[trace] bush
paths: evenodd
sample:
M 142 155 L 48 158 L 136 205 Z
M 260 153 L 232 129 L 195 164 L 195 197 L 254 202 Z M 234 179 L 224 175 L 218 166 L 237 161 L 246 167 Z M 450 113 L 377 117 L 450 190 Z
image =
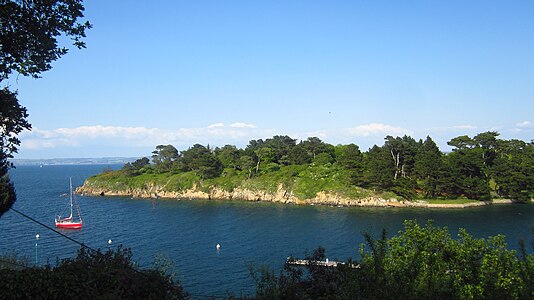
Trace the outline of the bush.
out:
M 519 256 L 516 251 L 508 250 L 503 235 L 477 240 L 461 229 L 457 239 L 452 238 L 447 229 L 433 226 L 432 222 L 428 222 L 423 228 L 414 221 L 405 221 L 404 230 L 387 240 L 385 230 L 380 239 L 376 240 L 365 233 L 366 244 L 360 245 L 360 260 L 356 262 L 357 267 L 353 269 L 351 260 L 337 268 L 329 267 L 321 267 L 313 263 L 304 268 L 287 264 L 277 277 L 273 271 L 263 268 L 251 270 L 257 286 L 256 296 L 260 299 L 440 299 L 531 299 L 534 294 L 534 254 L 527 254 L 523 245 Z M 312 261 L 324 260 L 324 249 L 319 247 L 312 256 L 306 257 Z
M 183 290 L 180 284 L 175 282 L 172 277 L 157 269 L 147 269 L 141 270 L 135 267 L 131 259 L 132 255 L 130 250 L 120 247 L 116 250 L 110 250 L 103 254 L 100 250 L 93 252 L 82 247 L 79 251 L 77 257 L 73 259 L 67 259 L 60 261 L 56 267 L 47 266 L 39 268 L 7 269 L 0 269 L 0 299 L 185 299 L 189 297 Z

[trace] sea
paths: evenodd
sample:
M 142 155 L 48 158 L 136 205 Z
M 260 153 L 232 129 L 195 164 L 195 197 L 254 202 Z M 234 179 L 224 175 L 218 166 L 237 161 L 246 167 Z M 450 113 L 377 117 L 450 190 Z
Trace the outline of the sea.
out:
M 326 206 L 301 206 L 260 202 L 168 199 L 149 200 L 126 197 L 89 196 L 75 195 L 83 214 L 84 226 L 79 230 L 60 230 L 63 234 L 92 248 L 106 250 L 120 246 L 132 249 L 134 260 L 140 268 L 150 268 L 157 258 L 166 258 L 174 267 L 176 278 L 194 298 L 254 295 L 255 284 L 250 271 L 266 266 L 278 273 L 288 256 L 303 257 L 322 245 L 329 260 L 357 259 L 359 246 L 363 241 L 363 233 L 369 233 L 378 238 L 383 228 L 392 236 L 402 229 L 404 220 L 413 219 L 424 225 L 430 218 L 436 226 L 447 227 L 455 237 L 460 228 L 465 228 L 473 237 L 484 238 L 500 234 L 505 235 L 509 248 L 518 249 L 519 240 L 524 239 L 528 246 L 533 239 L 531 229 L 534 225 L 534 204 L 495 205 L 465 209 L 389 208 L 330 207 Z M 9 171 L 18 198 L 13 208 L 50 227 L 54 227 L 54 217 L 64 211 L 68 203 L 69 177 L 75 187 L 82 185 L 87 178 L 108 169 L 119 169 L 122 165 L 52 165 L 20 166 Z M 80 245 L 35 222 L 9 210 L 0 219 L 0 254 L 24 257 L 34 265 L 55 264 L 58 259 L 75 257 Z

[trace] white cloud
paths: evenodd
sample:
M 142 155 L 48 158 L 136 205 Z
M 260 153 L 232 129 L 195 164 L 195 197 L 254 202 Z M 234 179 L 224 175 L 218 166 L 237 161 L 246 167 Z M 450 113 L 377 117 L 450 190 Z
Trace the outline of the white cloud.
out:
M 251 124 L 248 124 L 240 122 L 237 122 L 232 124 L 231 123 L 230 127 L 237 128 L 252 128 L 250 129 L 256 128 L 256 126 Z
M 208 128 L 210 129 L 215 128 L 223 128 L 225 126 L 224 123 L 214 123 L 216 124 L 212 124 L 207 127 Z
M 409 130 L 401 127 L 397 127 L 389 125 L 378 123 L 372 123 L 366 124 L 350 128 L 345 129 L 345 131 L 348 135 L 358 137 L 382 136 L 389 135 L 397 136 L 404 135 L 409 135 L 413 133 Z
M 213 145 L 236 144 L 246 145 L 249 140 L 268 137 L 275 133 L 275 129 L 258 129 L 255 125 L 238 122 L 226 127 L 223 123 L 212 124 L 206 127 L 196 128 L 163 129 L 157 128 L 111 126 L 96 125 L 92 126 L 82 126 L 74 128 L 61 128 L 46 130 L 35 128 L 31 131 L 25 131 L 20 135 L 22 151 L 27 150 L 35 151 L 68 148 L 98 148 L 102 149 L 111 148 L 121 148 L 125 149 L 140 148 L 152 148 L 160 144 L 171 144 L 180 149 L 185 149 L 196 143 Z
M 50 131 L 43 132 L 46 137 L 73 137 L 98 138 L 105 137 L 110 138 L 119 137 L 129 139 L 141 139 L 154 134 L 156 130 L 142 127 L 123 127 L 105 126 L 97 125 L 95 126 L 83 126 L 75 128 L 60 128 Z
M 534 123 L 533 123 L 529 121 L 524 121 L 519 123 L 518 123 L 515 125 L 519 128 L 527 129 L 534 128 Z

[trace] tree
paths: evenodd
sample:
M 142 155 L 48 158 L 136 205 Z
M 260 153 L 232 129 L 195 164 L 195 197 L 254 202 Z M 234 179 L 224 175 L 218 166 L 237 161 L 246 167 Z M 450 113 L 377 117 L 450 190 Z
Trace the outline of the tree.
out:
M 195 145 L 187 150 L 181 152 L 181 156 L 180 160 L 181 164 L 185 167 L 185 171 L 194 171 L 202 178 L 214 178 L 220 175 L 224 166 L 221 163 L 211 151 L 209 148 L 199 144 L 195 144 Z
M 444 167 L 442 157 L 443 155 L 433 140 L 427 135 L 426 141 L 422 142 L 418 152 L 417 153 L 415 159 L 414 171 L 418 179 L 422 181 L 421 185 L 426 197 L 435 197 L 438 193 L 438 187 L 440 176 L 442 173 Z
M 474 148 L 467 148 L 457 149 L 445 156 L 445 160 L 448 170 L 448 183 L 445 192 L 453 196 L 465 196 L 472 199 L 486 200 L 490 200 L 490 192 L 488 180 L 486 175 L 484 163 L 482 155 L 483 150 L 479 147 Z
M 325 165 L 333 163 L 334 161 L 333 157 L 329 153 L 325 152 L 322 152 L 315 156 L 315 157 L 313 160 L 313 164 L 318 165 Z
M 454 151 L 463 150 L 474 147 L 475 143 L 469 136 L 465 135 L 463 136 L 456 137 L 447 142 L 448 145 L 457 148 L 452 150 Z
M 447 228 L 435 227 L 431 220 L 424 226 L 420 226 L 415 220 L 407 220 L 404 224 L 404 229 L 388 240 L 385 229 L 378 240 L 368 234 L 364 234 L 365 244 L 360 245 L 359 260 L 354 262 L 350 259 L 336 267 L 323 267 L 314 262 L 325 260 L 325 248 L 319 247 L 312 256 L 306 257 L 311 263 L 303 268 L 286 264 L 278 276 L 266 268 L 251 272 L 256 282 L 256 298 L 261 299 L 531 299 L 534 292 L 534 254 L 527 254 L 523 242 L 519 256 L 515 250 L 509 250 L 503 235 L 480 239 L 474 238 L 461 228 L 456 238 L 452 237 Z
M 266 163 L 273 162 L 275 153 L 274 150 L 268 147 L 263 147 L 258 149 L 254 151 L 254 153 L 257 159 L 256 162 L 256 174 L 258 174 L 261 162 Z
M 334 150 L 332 146 L 328 144 L 323 142 L 323 141 L 316 137 L 310 137 L 306 140 L 300 143 L 302 146 L 308 153 L 312 158 L 313 160 L 318 154 L 323 153 L 329 153 L 332 157 L 334 153 Z
M 289 162 L 290 164 L 297 165 L 307 164 L 311 163 L 312 159 L 308 152 L 302 145 L 302 143 L 299 143 L 299 144 L 292 148 L 288 154 Z
M 387 190 L 393 186 L 394 176 L 397 169 L 391 157 L 391 153 L 387 149 L 374 145 L 367 153 L 364 157 L 364 164 L 365 168 L 364 173 L 364 186 L 376 187 Z
M 406 135 L 401 138 L 397 137 L 387 136 L 385 139 L 386 141 L 383 147 L 389 151 L 393 160 L 395 168 L 394 179 L 395 181 L 399 176 L 406 177 L 410 177 L 413 171 L 415 162 L 415 155 L 416 155 L 418 146 L 416 141 L 412 138 Z
M 496 151 L 500 142 L 497 138 L 499 135 L 499 133 L 494 131 L 489 131 L 487 132 L 480 133 L 473 137 L 473 141 L 483 150 L 482 155 L 483 160 L 486 167 L 490 167 L 492 163 L 496 156 Z
M 248 172 L 248 178 L 250 179 L 252 176 L 254 167 L 256 165 L 252 157 L 247 155 L 244 155 L 240 157 L 239 162 L 240 169 Z
M 124 165 L 122 169 L 125 171 L 128 176 L 135 176 L 140 174 L 141 169 L 146 167 L 149 166 L 150 162 L 148 158 L 144 157 L 130 163 L 129 162 Z
M 170 172 L 172 168 L 174 163 L 179 157 L 179 152 L 174 146 L 170 145 L 158 145 L 155 151 L 152 152 L 152 158 L 156 171 L 162 173 L 166 172 Z
M 59 46 L 58 39 L 63 36 L 70 37 L 77 48 L 84 48 L 85 44 L 82 40 L 85 36 L 85 31 L 92 26 L 89 22 L 82 23 L 78 21 L 83 17 L 84 8 L 81 0 L 57 0 L 43 1 L 1 0 L 0 5 L 0 82 L 4 86 L 0 92 L 0 127 L 2 128 L 0 150 L 0 164 L 1 190 L 8 190 L 9 181 L 7 177 L 7 169 L 12 166 L 7 162 L 17 150 L 20 142 L 15 136 L 25 129 L 30 130 L 31 126 L 26 120 L 28 116 L 26 109 L 18 104 L 17 93 L 9 90 L 3 83 L 13 74 L 38 78 L 41 73 L 51 69 L 51 63 L 67 53 L 69 49 Z M 0 216 L 14 204 L 16 198 L 14 194 L 9 195 L 0 202 Z
M 508 197 L 515 200 L 527 202 L 534 197 L 534 146 L 532 143 L 528 144 L 521 141 L 513 140 L 511 141 L 501 141 L 499 155 L 493 161 L 490 169 L 491 175 L 496 184 L 496 192 L 503 197 Z
M 75 47 L 80 48 L 85 48 L 85 44 L 82 40 L 85 36 L 85 30 L 91 28 L 90 22 L 80 23 L 79 19 L 83 18 L 84 7 L 81 0 L 58 0 L 42 1 L 2 0 L 0 4 L 0 17 L 2 25 L 0 31 L 0 42 L 2 46 L 0 50 L 0 80 L 6 79 L 14 72 L 24 76 L 31 76 L 37 79 L 43 71 L 51 70 L 51 63 L 67 53 L 67 48 L 58 46 L 58 37 L 66 36 L 71 38 Z
M 216 156 L 225 168 L 230 168 L 237 169 L 239 165 L 239 160 L 241 153 L 241 152 L 236 146 L 232 145 L 225 145 L 224 147 L 215 149 L 215 154 Z
M 132 167 L 139 169 L 145 167 L 151 163 L 147 157 L 143 157 L 136 160 L 132 163 Z
M 475 239 L 461 228 L 457 239 L 453 239 L 446 228 L 435 227 L 430 220 L 423 228 L 414 221 L 405 221 L 404 230 L 388 240 L 384 238 L 376 242 L 368 240 L 369 252 L 361 250 L 361 273 L 366 273 L 378 269 L 375 276 L 383 280 L 371 280 L 365 286 L 366 298 L 429 299 L 527 299 L 532 291 L 532 280 L 522 268 L 533 271 L 532 255 L 521 260 L 514 251 L 508 250 L 503 236 L 490 237 L 486 239 Z M 384 245 L 383 251 L 372 251 Z
M 279 164 L 283 164 L 285 165 L 289 164 L 289 160 L 288 156 L 290 152 L 296 145 L 296 140 L 291 138 L 288 136 L 273 136 L 272 138 L 266 139 L 262 147 L 266 147 L 272 149 L 273 153 L 272 162 Z
M 363 173 L 364 167 L 363 156 L 359 149 L 358 145 L 352 144 L 347 145 L 339 145 L 335 147 L 335 155 L 337 159 L 337 163 L 342 167 L 349 172 L 349 175 L 351 179 L 351 183 L 355 185 L 361 185 L 363 182 Z

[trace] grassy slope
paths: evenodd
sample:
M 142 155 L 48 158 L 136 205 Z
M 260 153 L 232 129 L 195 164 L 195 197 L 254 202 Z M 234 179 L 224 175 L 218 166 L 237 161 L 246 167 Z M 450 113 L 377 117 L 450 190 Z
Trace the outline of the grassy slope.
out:
M 281 184 L 286 190 L 291 191 L 295 196 L 301 199 L 312 199 L 321 191 L 354 199 L 360 199 L 375 196 L 386 198 L 400 198 L 391 192 L 378 192 L 351 185 L 347 174 L 342 170 L 331 165 L 291 165 L 281 167 L 275 170 L 260 170 L 258 175 L 248 178 L 248 172 L 225 169 L 221 176 L 216 178 L 203 180 L 193 172 L 189 172 L 176 174 L 170 173 L 157 174 L 150 171 L 136 176 L 127 176 L 123 170 L 108 172 L 93 176 L 88 179 L 86 184 L 101 189 L 116 191 L 135 189 L 144 189 L 150 186 L 158 186 L 167 191 L 182 191 L 194 188 L 206 192 L 216 187 L 230 192 L 237 188 L 275 193 Z M 480 201 L 463 198 L 456 199 L 421 199 L 431 204 L 466 204 Z
M 225 169 L 221 176 L 213 179 L 202 180 L 193 172 L 175 174 L 169 173 L 157 174 L 149 172 L 136 176 L 128 176 L 122 171 L 109 172 L 90 177 L 87 181 L 87 185 L 115 191 L 133 189 L 140 189 L 156 185 L 167 191 L 180 191 L 195 188 L 206 192 L 215 187 L 230 191 L 238 188 L 275 193 L 280 185 L 289 190 L 300 199 L 309 199 L 315 197 L 317 193 L 323 191 L 355 199 L 378 195 L 375 192 L 350 185 L 348 176 L 341 170 L 329 165 L 292 165 L 290 166 L 283 166 L 276 170 L 260 171 L 260 174 L 249 179 L 247 172 Z M 396 197 L 392 194 L 379 194 L 385 197 Z

